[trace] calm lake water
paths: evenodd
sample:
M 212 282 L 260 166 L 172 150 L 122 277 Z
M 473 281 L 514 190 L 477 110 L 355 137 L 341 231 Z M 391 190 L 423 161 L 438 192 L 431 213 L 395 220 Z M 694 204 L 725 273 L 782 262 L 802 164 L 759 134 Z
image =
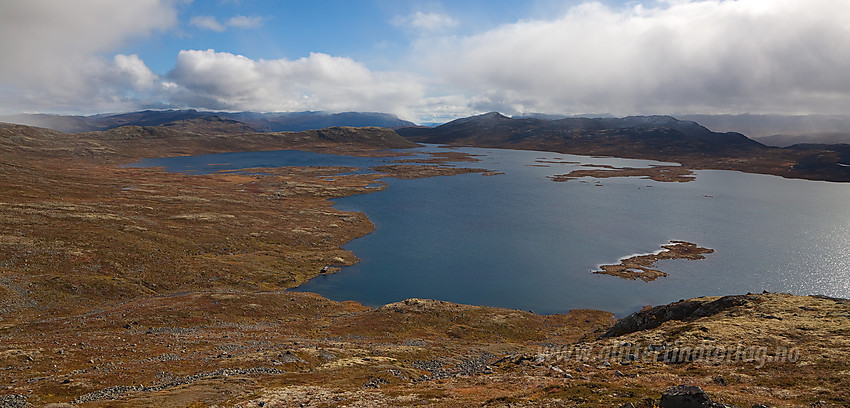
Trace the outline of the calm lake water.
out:
M 656 305 L 690 297 L 768 291 L 850 297 L 850 184 L 808 181 L 727 171 L 699 171 L 693 183 L 666 183 L 634 178 L 603 179 L 597 187 L 593 178 L 557 183 L 545 176 L 566 173 L 581 166 L 567 163 L 536 163 L 540 159 L 620 166 L 644 167 L 657 162 L 510 150 L 463 148 L 457 150 L 481 155 L 482 162 L 458 164 L 502 171 L 497 177 L 474 174 L 413 180 L 388 179 L 388 190 L 334 200 L 336 209 L 365 212 L 376 226 L 376 231 L 345 246 L 363 261 L 336 274 L 319 277 L 298 288 L 338 300 L 354 300 L 373 306 L 415 297 L 555 313 L 577 308 L 603 309 L 623 316 L 648 304 Z M 293 151 L 235 153 L 145 160 L 135 165 L 165 167 L 171 171 L 213 172 L 218 170 L 270 166 L 334 165 L 368 167 L 394 160 L 325 155 Z M 615 263 L 628 255 L 655 251 L 670 240 L 686 240 L 716 250 L 704 260 L 667 260 L 655 264 L 670 275 L 649 283 L 590 273 L 601 264 Z M 418 151 L 446 150 L 433 145 Z

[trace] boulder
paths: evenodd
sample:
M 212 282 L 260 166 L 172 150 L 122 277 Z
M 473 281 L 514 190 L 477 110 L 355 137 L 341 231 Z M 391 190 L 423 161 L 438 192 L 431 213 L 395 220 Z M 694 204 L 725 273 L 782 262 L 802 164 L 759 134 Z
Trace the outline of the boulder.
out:
M 713 402 L 708 396 L 700 387 L 696 386 L 679 385 L 679 386 L 668 388 L 663 394 L 660 403 L 660 408 L 735 408 L 729 405 Z
M 692 321 L 698 318 L 710 316 L 734 307 L 745 305 L 757 299 L 759 295 L 734 295 L 732 296 L 725 296 L 712 301 L 705 299 L 696 299 L 684 300 L 666 305 L 658 306 L 650 309 L 637 312 L 617 321 L 602 337 L 615 337 L 639 331 L 655 328 L 669 320 Z

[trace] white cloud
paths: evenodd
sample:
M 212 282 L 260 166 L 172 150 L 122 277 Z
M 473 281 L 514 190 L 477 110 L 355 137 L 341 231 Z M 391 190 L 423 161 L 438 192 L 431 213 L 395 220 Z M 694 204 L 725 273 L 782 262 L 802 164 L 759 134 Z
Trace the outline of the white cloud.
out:
M 342 111 L 347 110 L 392 112 L 413 119 L 412 109 L 422 98 L 425 90 L 418 78 L 402 73 L 373 71 L 355 60 L 318 53 L 299 59 L 254 60 L 235 54 L 190 50 L 180 52 L 170 73 L 163 77 L 156 75 L 138 55 L 121 53 L 106 57 L 132 39 L 175 27 L 177 23 L 177 12 L 172 2 L 143 1 L 105 3 L 82 0 L 78 2 L 55 1 L 13 2 L 0 13 L 0 70 L 0 111 L 7 113 L 30 111 L 73 113 L 132 110 L 150 106 L 269 111 L 316 110 Z M 227 21 L 226 26 L 246 28 L 260 25 L 262 18 L 237 16 Z
M 426 13 L 419 11 L 406 16 L 397 16 L 392 19 L 391 23 L 396 26 L 417 31 L 431 32 L 449 29 L 457 26 L 458 22 L 453 18 L 447 14 L 435 13 Z
M 229 27 L 241 28 L 241 29 L 262 27 L 264 19 L 258 16 L 247 16 L 237 15 L 229 19 L 223 24 L 218 21 L 214 16 L 195 16 L 190 19 L 189 24 L 196 27 L 217 32 L 224 32 Z
M 257 16 L 245 16 L 240 15 L 229 18 L 227 25 L 231 27 L 244 28 L 257 28 L 262 26 L 264 22 L 264 18 Z
M 414 52 L 444 86 L 462 91 L 476 110 L 501 110 L 508 113 L 536 111 L 549 112 L 609 112 L 617 114 L 669 112 L 843 112 L 850 103 L 850 9 L 845 0 L 711 0 L 691 1 L 677 0 L 617 9 L 590 2 L 570 9 L 566 14 L 551 20 L 521 21 L 467 37 L 421 38 Z
M 114 65 L 118 77 L 128 81 L 132 88 L 138 91 L 143 91 L 152 88 L 159 77 L 153 73 L 137 55 L 127 55 L 119 54 L 114 57 Z
M 3 91 L 0 109 L 10 111 L 63 109 L 70 106 L 104 107 L 111 110 L 118 109 L 128 96 L 124 89 L 109 89 L 108 84 L 127 83 L 132 88 L 149 86 L 152 74 L 136 56 L 117 56 L 111 61 L 98 56 L 116 49 L 131 40 L 173 27 L 177 21 L 177 12 L 172 1 L 149 0 L 110 2 L 91 0 L 30 0 L 4 2 L 0 16 L 0 85 Z
M 850 9 L 845 0 L 659 0 L 617 8 L 588 2 L 548 19 L 524 20 L 467 36 L 441 34 L 459 23 L 446 14 L 418 12 L 392 20 L 418 34 L 409 58 L 397 58 L 419 74 L 396 71 L 376 71 L 353 59 L 318 53 L 299 59 L 256 60 L 230 53 L 194 50 L 180 51 L 173 70 L 168 75 L 156 76 L 140 57 L 118 51 L 131 41 L 176 27 L 178 18 L 174 0 L 142 0 L 127 2 L 34 0 L 3 3 L 0 22 L 0 111 L 12 113 L 29 110 L 63 112 L 131 110 L 151 106 L 263 111 L 348 110 L 393 112 L 412 120 L 439 121 L 483 111 L 570 113 L 830 113 L 845 114 L 850 101 Z M 191 24 L 218 29 L 259 27 L 265 19 L 239 15 L 223 20 L 196 20 Z
M 225 26 L 218 22 L 216 18 L 212 16 L 195 16 L 190 19 L 189 24 L 196 27 L 213 31 L 218 32 L 222 32 L 226 30 Z
M 363 65 L 349 58 L 336 57 L 320 53 L 313 53 L 308 57 L 297 59 L 254 60 L 244 56 L 210 50 L 184 50 L 179 53 L 176 66 L 169 76 L 169 82 L 176 84 L 169 92 L 170 101 L 178 105 L 212 109 L 274 111 L 322 110 L 337 111 L 353 110 L 390 112 L 411 118 L 409 107 L 418 104 L 424 93 L 424 89 L 419 80 L 407 74 L 388 72 L 373 72 Z

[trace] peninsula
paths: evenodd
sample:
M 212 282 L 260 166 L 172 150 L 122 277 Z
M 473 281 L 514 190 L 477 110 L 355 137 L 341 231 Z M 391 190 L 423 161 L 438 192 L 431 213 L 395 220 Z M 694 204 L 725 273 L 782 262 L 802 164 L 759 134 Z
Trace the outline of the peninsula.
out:
M 118 167 L 141 158 L 232 151 L 292 149 L 360 155 L 389 156 L 388 150 L 416 146 L 390 130 L 375 128 L 337 128 L 300 132 L 257 133 L 234 121 L 204 118 L 152 126 L 134 126 L 70 135 L 46 129 L 15 125 L 0 125 L 0 349 L 0 406 L 242 406 L 505 406 L 542 407 L 568 404 L 649 407 L 674 397 L 685 383 L 698 398 L 746 407 L 758 404 L 781 407 L 806 405 L 839 406 L 849 391 L 842 363 L 850 359 L 850 303 L 841 299 L 770 294 L 694 299 L 654 308 L 617 320 L 608 311 L 580 310 L 545 316 L 523 311 L 413 299 L 372 309 L 350 301 L 336 302 L 313 294 L 285 291 L 328 270 L 327 265 L 349 265 L 358 259 L 341 245 L 375 228 L 363 214 L 335 210 L 326 199 L 371 191 L 381 177 L 416 177 L 485 171 L 441 166 L 438 156 L 418 170 L 403 162 L 377 169 L 382 174 L 346 174 L 348 167 L 263 168 L 263 174 L 224 172 L 202 175 L 169 173 L 159 169 Z M 722 362 L 704 360 L 693 352 L 710 340 L 711 351 L 725 349 Z M 674 247 L 689 252 L 689 245 L 673 242 Z

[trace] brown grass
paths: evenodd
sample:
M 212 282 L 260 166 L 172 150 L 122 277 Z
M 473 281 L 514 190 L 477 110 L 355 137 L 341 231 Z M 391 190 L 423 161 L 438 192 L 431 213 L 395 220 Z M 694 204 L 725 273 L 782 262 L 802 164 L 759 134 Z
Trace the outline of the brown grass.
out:
M 338 176 L 346 168 L 264 168 L 264 175 L 224 173 L 200 176 L 167 173 L 158 169 L 117 168 L 114 164 L 131 158 L 216 151 L 241 146 L 249 148 L 297 147 L 362 154 L 387 154 L 373 145 L 320 141 L 308 134 L 301 145 L 280 135 L 258 140 L 213 138 L 188 141 L 191 135 L 145 139 L 159 133 L 136 129 L 78 138 L 38 129 L 0 127 L 0 395 L 24 395 L 32 405 L 71 402 L 87 394 L 93 396 L 84 406 L 272 406 L 279 405 L 338 406 L 618 406 L 627 402 L 650 407 L 666 387 L 679 384 L 700 385 L 716 400 L 748 407 L 759 402 L 778 407 L 805 406 L 822 400 L 826 406 L 845 406 L 850 392 L 846 366 L 850 356 L 850 307 L 846 301 L 778 294 L 757 295 L 753 302 L 688 322 L 669 321 L 656 328 L 611 339 L 596 339 L 613 323 L 611 313 L 579 309 L 563 315 L 542 316 L 528 312 L 415 299 L 370 309 L 354 302 L 333 302 L 315 294 L 283 291 L 318 274 L 324 266 L 355 263 L 357 257 L 340 246 L 374 228 L 364 215 L 333 210 L 327 199 L 371 191 L 380 175 Z M 757 366 L 753 361 L 667 363 L 653 359 L 632 361 L 608 358 L 546 360 L 540 351 L 582 349 L 713 346 L 733 349 L 739 345 L 774 350 L 796 348 L 800 359 Z M 394 176 L 405 176 L 405 167 L 393 166 Z

